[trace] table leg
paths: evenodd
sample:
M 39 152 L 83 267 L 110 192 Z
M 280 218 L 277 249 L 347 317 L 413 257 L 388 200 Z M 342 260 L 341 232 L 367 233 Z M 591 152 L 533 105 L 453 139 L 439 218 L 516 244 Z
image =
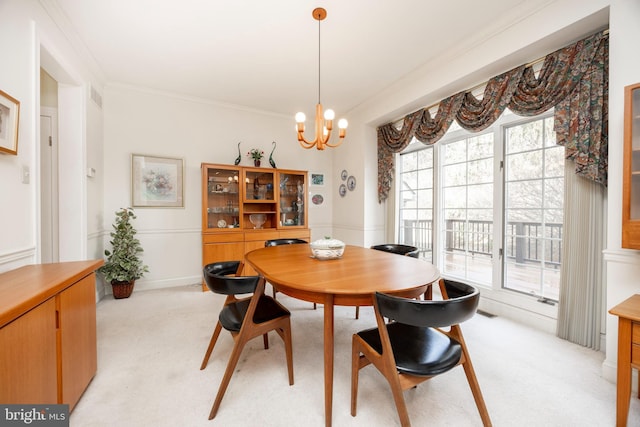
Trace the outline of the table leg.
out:
M 333 384 L 334 343 L 334 300 L 333 295 L 325 295 L 324 312 L 324 354 L 325 376 L 325 423 L 326 427 L 330 427 L 332 424 L 332 406 Z
M 616 427 L 623 427 L 627 425 L 628 412 L 629 408 L 631 391 L 631 352 L 632 330 L 632 324 L 631 320 L 620 317 L 618 327 L 618 350 L 617 373 L 617 393 L 616 416 Z

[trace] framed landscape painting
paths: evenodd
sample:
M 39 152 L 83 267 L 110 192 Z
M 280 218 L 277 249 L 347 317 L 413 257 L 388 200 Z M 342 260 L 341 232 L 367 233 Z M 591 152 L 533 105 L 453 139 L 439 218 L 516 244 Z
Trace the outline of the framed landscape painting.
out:
M 183 176 L 184 172 L 183 159 L 179 158 L 167 158 L 136 154 L 132 154 L 132 207 L 184 207 L 183 196 Z

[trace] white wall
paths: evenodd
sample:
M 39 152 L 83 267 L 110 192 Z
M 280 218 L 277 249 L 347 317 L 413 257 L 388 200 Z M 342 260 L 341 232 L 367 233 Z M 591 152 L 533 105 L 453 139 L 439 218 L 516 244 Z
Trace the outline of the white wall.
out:
M 640 3 L 636 0 L 616 0 L 611 6 L 610 49 L 609 145 L 608 237 L 605 254 L 607 277 L 607 310 L 634 294 L 640 292 L 640 252 L 621 249 L 621 227 L 623 142 L 624 86 L 640 82 L 640 59 L 637 46 L 640 39 Z M 617 346 L 617 317 L 607 314 L 606 356 L 603 373 L 605 377 L 614 382 L 616 374 Z
M 323 194 L 325 202 L 321 207 L 309 205 L 309 221 L 313 240 L 332 233 L 331 224 L 332 197 L 331 156 L 330 151 L 305 150 L 297 143 L 293 118 L 190 98 L 120 86 L 108 86 L 105 92 L 105 144 L 104 163 L 105 185 L 104 208 L 104 227 L 109 231 L 116 210 L 131 205 L 131 153 L 184 159 L 184 208 L 137 208 L 135 224 L 144 250 L 143 258 L 151 271 L 136 283 L 136 290 L 200 282 L 201 278 L 201 201 L 200 166 L 203 162 L 210 163 L 233 164 L 238 154 L 237 142 L 241 142 L 242 165 L 253 164 L 246 154 L 252 148 L 264 150 L 266 154 L 261 167 L 271 168 L 268 162 L 273 140 L 278 144 L 273 155 L 278 168 L 305 170 L 324 173 L 326 181 L 323 187 L 310 187 L 311 192 Z
M 0 48 L 5 66 L 0 67 L 0 88 L 20 101 L 20 114 L 18 156 L 0 155 L 0 196 L 4 202 L 0 213 L 0 272 L 39 261 L 39 147 L 40 65 L 59 82 L 66 93 L 62 98 L 71 104 L 73 115 L 61 114 L 67 122 L 61 129 L 73 138 L 60 140 L 62 151 L 70 153 L 60 162 L 67 172 L 66 183 L 60 190 L 60 203 L 71 210 L 61 219 L 61 229 L 70 230 L 61 240 L 68 248 L 60 254 L 65 259 L 85 259 L 98 257 L 97 247 L 101 245 L 102 233 L 96 222 L 86 220 L 100 215 L 102 208 L 102 186 L 100 182 L 96 185 L 87 184 L 84 172 L 87 159 L 101 157 L 102 145 L 102 113 L 88 106 L 88 86 L 101 87 L 101 81 L 90 64 L 80 56 L 50 16 L 55 10 L 45 10 L 37 0 L 1 0 L 0 5 Z M 29 183 L 22 183 L 22 171 L 27 168 L 30 173 Z M 87 204 L 87 190 L 92 192 L 92 205 Z

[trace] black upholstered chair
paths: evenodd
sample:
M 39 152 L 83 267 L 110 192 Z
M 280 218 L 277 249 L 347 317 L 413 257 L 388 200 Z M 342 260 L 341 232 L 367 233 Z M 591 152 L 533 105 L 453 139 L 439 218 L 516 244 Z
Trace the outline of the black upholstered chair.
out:
M 378 245 L 371 246 L 372 249 L 403 255 L 412 257 L 417 258 L 419 257 L 419 249 L 415 246 L 400 244 L 382 244 Z
M 408 245 L 400 244 L 382 244 L 371 246 L 371 249 L 392 253 L 401 255 L 408 256 L 415 258 L 419 258 L 419 250 L 417 247 Z M 429 296 L 430 300 L 431 290 L 430 285 L 427 289 L 425 296 Z M 359 319 L 359 306 L 356 306 L 356 319 Z
M 352 336 L 352 379 L 351 416 L 356 416 L 359 370 L 372 363 L 389 382 L 402 427 L 411 426 L 404 398 L 403 392 L 430 378 L 444 373 L 461 364 L 464 370 L 484 426 L 490 426 L 491 422 L 459 324 L 472 317 L 475 313 L 479 300 L 479 293 L 477 289 L 467 284 L 441 279 L 439 283 L 443 300 L 414 300 L 377 293 L 373 296 L 375 314 L 378 327 L 362 331 Z M 385 318 L 389 319 L 389 323 L 385 323 Z
M 296 238 L 280 238 L 278 239 L 273 239 L 265 241 L 265 247 L 277 246 L 281 245 L 294 244 L 307 244 L 308 242 L 304 240 Z M 276 294 L 277 292 L 275 288 L 273 288 L 273 297 L 276 298 Z M 315 309 L 317 308 L 317 304 L 313 302 L 313 308 Z
M 201 366 L 201 370 L 205 368 L 221 331 L 223 327 L 233 335 L 234 345 L 222 380 L 208 419 L 213 419 L 217 412 L 245 344 L 250 340 L 262 335 L 265 349 L 268 349 L 268 331 L 276 331 L 284 341 L 289 380 L 289 384 L 293 385 L 294 379 L 293 375 L 292 344 L 290 318 L 290 312 L 273 298 L 264 294 L 265 280 L 262 276 L 239 276 L 244 264 L 239 261 L 230 261 L 209 264 L 204 267 L 203 271 L 205 282 L 213 293 L 226 295 L 225 303 L 219 315 L 218 320 Z M 237 295 L 253 294 L 239 299 Z
M 307 244 L 308 242 L 304 240 L 296 238 L 281 238 L 279 239 L 273 239 L 265 241 L 265 247 L 276 246 L 280 245 L 293 244 Z

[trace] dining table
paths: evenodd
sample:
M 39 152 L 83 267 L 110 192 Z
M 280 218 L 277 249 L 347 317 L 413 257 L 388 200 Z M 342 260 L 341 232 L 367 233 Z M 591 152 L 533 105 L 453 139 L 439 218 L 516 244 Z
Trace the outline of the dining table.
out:
M 440 276 L 439 270 L 428 261 L 348 244 L 340 258 L 324 260 L 313 258 L 309 244 L 296 244 L 267 247 L 254 250 L 245 255 L 245 260 L 279 292 L 294 298 L 324 305 L 324 371 L 325 405 L 325 426 L 331 426 L 332 417 L 334 347 L 334 306 L 373 306 L 373 296 L 376 291 L 408 298 L 421 297 Z

